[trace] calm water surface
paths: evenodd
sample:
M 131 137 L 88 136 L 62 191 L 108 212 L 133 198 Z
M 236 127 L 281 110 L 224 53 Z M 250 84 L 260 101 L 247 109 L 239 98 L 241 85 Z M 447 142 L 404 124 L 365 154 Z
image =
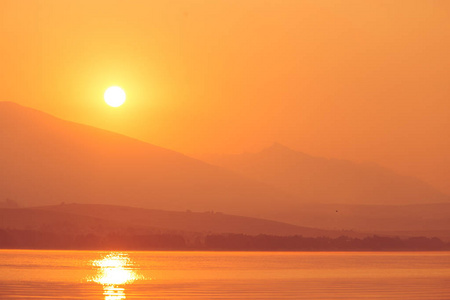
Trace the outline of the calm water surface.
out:
M 100 299 L 104 300 L 139 299 L 450 299 L 450 252 L 397 252 L 393 253 L 349 252 L 345 253 L 325 252 L 316 253 L 304 252 L 126 252 L 66 251 L 0 250 L 0 299 Z

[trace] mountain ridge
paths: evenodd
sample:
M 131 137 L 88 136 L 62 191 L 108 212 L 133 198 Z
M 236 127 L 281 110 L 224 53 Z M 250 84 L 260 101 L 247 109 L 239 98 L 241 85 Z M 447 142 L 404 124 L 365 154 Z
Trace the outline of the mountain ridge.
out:
M 314 172 L 308 171 L 287 181 L 290 187 L 301 188 L 297 194 L 262 178 L 254 178 L 222 166 L 216 166 L 191 158 L 186 155 L 112 132 L 60 119 L 42 112 L 12 103 L 0 103 L 0 199 L 19 203 L 23 206 L 35 206 L 56 205 L 62 202 L 71 203 L 123 205 L 152 209 L 187 211 L 218 211 L 229 214 L 268 219 L 297 225 L 325 229 L 357 229 L 352 224 L 360 224 L 357 215 L 352 215 L 352 219 L 341 223 L 325 222 L 336 219 L 338 209 L 349 202 L 335 203 L 339 199 L 333 191 L 336 186 L 317 185 L 317 190 L 324 190 L 333 197 L 324 210 L 320 203 L 328 202 L 315 191 L 308 190 L 298 182 L 303 178 L 308 183 L 323 172 L 330 161 L 339 167 L 343 164 L 348 167 L 348 162 L 318 158 L 321 166 Z M 261 152 L 267 163 L 278 168 L 269 174 L 283 179 L 283 172 L 300 167 L 317 165 L 317 159 L 312 156 L 294 151 L 280 144 Z M 400 204 L 390 200 L 378 203 L 357 199 L 353 205 Z M 430 231 L 444 229 L 446 220 L 442 219 L 425 228 Z M 351 177 L 338 178 L 345 184 L 355 184 Z M 265 164 L 261 164 L 262 169 L 255 172 L 265 173 Z M 298 163 L 290 163 L 291 156 L 295 158 Z M 374 222 L 382 222 L 379 218 L 369 219 Z M 250 162 L 246 167 L 255 170 Z M 317 222 L 309 217 L 318 217 Z M 395 227 L 400 231 L 406 227 Z M 250 158 L 255 154 L 247 154 Z M 341 227 L 333 226 L 339 223 Z
M 124 204 L 157 209 L 202 210 L 212 210 L 243 214 L 256 217 L 265 216 L 272 211 L 281 211 L 287 208 L 278 206 L 281 200 L 288 206 L 295 204 L 296 199 L 265 184 L 238 175 L 233 172 L 189 157 L 183 154 L 105 130 L 60 119 L 39 111 L 8 102 L 0 104 L 0 139 L 2 143 L 0 150 L 0 197 L 13 200 L 23 205 L 48 205 L 63 202 L 81 202 L 85 203 Z
M 259 152 L 216 156 L 209 157 L 208 162 L 236 172 L 249 178 L 263 182 L 298 197 L 302 203 L 304 198 L 314 199 L 316 203 L 366 204 L 404 204 L 448 202 L 450 197 L 416 178 L 398 174 L 386 168 L 372 164 L 363 164 L 345 160 L 316 157 L 294 150 L 275 142 L 272 146 L 265 148 Z

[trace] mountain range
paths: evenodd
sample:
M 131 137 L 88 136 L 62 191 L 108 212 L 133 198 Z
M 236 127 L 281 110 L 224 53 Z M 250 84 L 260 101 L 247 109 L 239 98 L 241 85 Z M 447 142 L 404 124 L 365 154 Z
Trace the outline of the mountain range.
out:
M 310 156 L 304 153 L 293 150 L 275 142 L 273 145 L 257 153 L 247 153 L 236 155 L 217 155 L 208 157 L 206 161 L 233 171 L 247 177 L 267 184 L 285 192 L 294 195 L 303 203 L 308 202 L 312 199 L 314 203 L 367 204 L 375 204 L 379 205 L 431 203 L 445 202 L 449 201 L 450 197 L 439 191 L 417 178 L 398 174 L 388 169 L 374 164 L 364 163 L 356 163 L 351 161 Z
M 209 223 L 207 216 L 213 216 L 216 223 L 223 215 L 211 212 L 273 220 L 295 224 L 280 231 L 297 232 L 297 225 L 332 230 L 377 231 L 441 231 L 449 228 L 449 197 L 417 179 L 397 174 L 380 166 L 310 156 L 276 144 L 258 153 L 215 157 L 206 162 L 141 141 L 108 131 L 60 119 L 45 113 L 9 102 L 0 102 L 0 202 L 19 203 L 24 218 L 32 211 L 40 216 L 53 213 L 64 214 L 77 212 L 85 218 L 101 217 L 114 225 L 126 216 L 127 209 L 104 208 L 116 217 L 111 218 L 100 209 L 92 210 L 86 206 L 70 206 L 69 203 L 108 205 L 149 209 L 161 212 L 153 216 L 148 210 L 143 218 L 157 218 L 161 227 L 197 231 L 201 226 L 214 229 L 213 223 Z M 233 232 L 233 224 L 244 224 L 243 219 L 227 217 L 227 222 L 220 230 Z M 160 211 L 188 211 L 193 211 L 190 215 L 172 212 L 166 219 L 157 217 L 165 214 Z M 191 216 L 190 222 L 180 223 L 174 227 L 169 226 Z M 45 213 L 29 207 L 44 207 L 48 208 Z M 146 223 L 146 227 L 153 227 L 159 223 Z M 249 226 L 258 226 L 247 218 Z M 133 218 L 129 217 L 127 224 L 131 224 Z M 280 224 L 270 223 L 276 228 Z M 199 213 L 207 211 L 211 215 Z
M 111 132 L 59 119 L 36 110 L 23 107 L 13 103 L 3 102 L 0 106 L 0 199 L 11 199 L 23 206 L 35 206 L 56 204 L 67 202 L 127 205 L 155 209 L 207 211 L 213 210 L 244 215 L 259 216 L 271 211 L 283 211 L 282 203 L 287 207 L 295 204 L 295 198 L 265 184 L 244 177 L 219 167 L 191 158 L 179 153 Z

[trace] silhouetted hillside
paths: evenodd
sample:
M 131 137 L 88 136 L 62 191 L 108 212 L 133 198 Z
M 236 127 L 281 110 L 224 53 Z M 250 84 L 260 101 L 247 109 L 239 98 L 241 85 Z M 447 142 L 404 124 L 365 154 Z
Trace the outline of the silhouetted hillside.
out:
M 183 211 L 218 211 L 230 214 L 260 217 L 313 228 L 375 232 L 404 232 L 444 233 L 449 227 L 449 218 L 440 214 L 445 209 L 431 206 L 411 213 L 406 206 L 379 209 L 375 206 L 352 207 L 334 204 L 328 206 L 317 203 L 326 202 L 382 203 L 444 201 L 446 197 L 418 181 L 377 167 L 363 166 L 344 161 L 315 158 L 276 145 L 258 154 L 249 154 L 229 159 L 241 175 L 159 147 L 107 131 L 59 119 L 38 111 L 7 102 L 0 102 L 0 207 L 56 205 L 62 202 L 91 204 L 95 203 Z M 71 206 L 58 206 L 52 209 L 62 213 L 72 213 L 76 210 L 85 217 L 102 218 L 121 228 L 122 221 L 139 226 L 179 230 L 241 233 L 248 234 L 307 234 L 296 226 L 214 213 L 137 212 L 130 209 L 105 208 L 94 209 Z M 16 220 L 32 221 L 25 214 Z M 85 224 L 97 222 L 92 219 Z
M 45 232 L 51 232 L 65 234 L 85 234 L 90 233 L 103 234 L 106 232 L 119 231 L 127 228 L 127 224 L 118 220 L 107 220 L 93 216 L 86 216 L 74 214 L 67 212 L 58 212 L 47 210 L 32 208 L 0 208 L 0 228 L 4 229 L 27 230 L 35 230 Z
M 343 234 L 354 236 L 364 236 L 355 232 L 329 231 L 297 226 L 279 222 L 253 218 L 236 216 L 211 212 L 182 212 L 155 210 L 108 205 L 72 204 L 63 204 L 65 205 L 50 206 L 35 208 L 11 209 L 0 209 L 0 228 L 37 230 L 61 233 L 88 233 L 103 234 L 111 232 L 135 231 L 151 233 L 172 232 L 215 233 L 230 233 L 256 235 L 260 234 L 281 235 L 301 235 L 310 237 L 321 236 L 337 237 Z
M 354 230 L 365 232 L 384 234 L 388 235 L 415 236 L 419 235 L 430 237 L 436 236 L 450 242 L 450 203 L 439 203 L 436 204 L 394 205 L 362 205 L 340 204 L 305 204 L 300 206 L 298 210 L 289 215 L 284 215 L 286 221 L 291 220 L 301 220 L 301 224 L 305 226 L 330 230 Z
M 172 151 L 107 131 L 59 119 L 44 113 L 9 102 L 0 102 L 0 199 L 13 199 L 23 206 L 58 204 L 62 202 L 101 203 L 107 204 L 130 205 L 157 209 L 184 210 L 188 209 L 200 211 L 213 210 L 256 216 L 263 216 L 270 212 L 288 210 L 296 202 L 294 198 L 264 184 L 242 177 L 231 172 Z
M 389 170 L 375 165 L 359 164 L 350 161 L 315 157 L 292 150 L 279 144 L 274 145 L 258 153 L 247 153 L 239 155 L 217 156 L 208 159 L 209 162 L 240 173 L 250 178 L 261 181 L 287 192 L 297 196 L 303 202 L 326 203 L 369 204 L 403 204 L 448 202 L 450 197 L 440 192 L 423 182 L 415 178 L 397 174 Z

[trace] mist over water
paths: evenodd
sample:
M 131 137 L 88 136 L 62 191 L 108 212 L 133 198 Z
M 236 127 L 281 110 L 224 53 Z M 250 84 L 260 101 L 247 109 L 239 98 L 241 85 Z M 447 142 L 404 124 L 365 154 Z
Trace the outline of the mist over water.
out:
M 0 299 L 102 299 L 107 300 L 130 299 L 359 299 L 369 297 L 375 299 L 445 299 L 450 293 L 450 252 L 385 252 L 381 253 L 365 252 L 347 252 L 343 253 L 323 252 L 318 253 L 300 252 L 129 252 L 70 251 L 2 250 L 0 254 Z

